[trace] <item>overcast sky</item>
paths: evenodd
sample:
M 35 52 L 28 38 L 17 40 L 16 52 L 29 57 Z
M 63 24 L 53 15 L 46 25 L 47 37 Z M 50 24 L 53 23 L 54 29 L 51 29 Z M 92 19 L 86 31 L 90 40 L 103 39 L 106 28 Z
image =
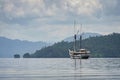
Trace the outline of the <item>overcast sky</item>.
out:
M 78 30 L 79 28 L 81 23 L 83 26 L 82 31 L 85 32 L 93 32 L 103 34 L 107 34 L 115 32 L 120 32 L 120 0 L 0 0 L 0 36 L 2 36 L 13 39 L 27 40 L 32 41 L 59 41 L 63 39 L 72 35 L 73 35 L 73 23 L 75 19 L 76 21 L 76 26 Z

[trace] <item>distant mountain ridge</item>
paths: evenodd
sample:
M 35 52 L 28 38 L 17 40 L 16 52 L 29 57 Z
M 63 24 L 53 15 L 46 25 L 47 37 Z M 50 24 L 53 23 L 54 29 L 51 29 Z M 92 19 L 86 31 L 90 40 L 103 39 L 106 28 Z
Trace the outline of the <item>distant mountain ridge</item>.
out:
M 13 57 L 14 54 L 20 54 L 22 56 L 24 53 L 29 52 L 33 53 L 33 52 L 42 48 L 46 46 L 50 45 L 50 44 L 40 41 L 41 42 L 36 42 L 26 41 L 16 40 L 18 39 L 14 40 L 3 37 L 0 37 L 0 58 L 8 58 Z
M 102 36 L 102 35 L 98 33 L 94 33 L 86 32 L 87 33 L 82 33 L 82 39 L 86 39 L 90 37 Z M 71 36 L 69 37 L 64 39 L 63 41 L 68 42 L 72 42 L 74 38 L 75 37 Z M 79 38 L 80 34 L 78 35 L 77 36 L 77 40 L 79 40 Z

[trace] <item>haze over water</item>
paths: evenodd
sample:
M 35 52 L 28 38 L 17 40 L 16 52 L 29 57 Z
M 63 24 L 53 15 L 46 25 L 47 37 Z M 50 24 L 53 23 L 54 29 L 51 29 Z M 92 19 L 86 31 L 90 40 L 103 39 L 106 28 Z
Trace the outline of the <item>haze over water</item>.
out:
M 91 58 L 87 60 L 82 60 L 82 64 L 80 66 L 79 62 L 80 63 L 78 59 L 77 63 L 76 70 L 74 64 L 74 60 L 67 58 L 47 58 L 27 59 L 22 59 L 5 58 L 1 58 L 0 61 L 0 80 L 120 80 L 120 58 Z

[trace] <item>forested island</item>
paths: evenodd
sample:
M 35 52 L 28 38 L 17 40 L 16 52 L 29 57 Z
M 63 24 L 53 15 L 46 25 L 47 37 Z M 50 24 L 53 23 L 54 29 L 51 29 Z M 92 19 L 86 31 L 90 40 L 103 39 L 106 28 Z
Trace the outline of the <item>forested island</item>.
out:
M 82 40 L 82 47 L 87 49 L 91 51 L 91 57 L 104 58 L 114 58 L 112 57 L 116 58 L 120 57 L 120 33 L 115 33 L 111 34 L 103 36 L 90 37 L 90 38 Z M 36 52 L 31 54 L 30 53 L 26 53 L 22 56 L 25 58 L 68 58 L 69 56 L 68 49 L 73 49 L 73 42 L 68 42 L 63 41 L 56 43 L 51 46 L 45 47 L 39 50 L 36 50 Z M 79 41 L 77 41 L 78 46 L 79 48 Z

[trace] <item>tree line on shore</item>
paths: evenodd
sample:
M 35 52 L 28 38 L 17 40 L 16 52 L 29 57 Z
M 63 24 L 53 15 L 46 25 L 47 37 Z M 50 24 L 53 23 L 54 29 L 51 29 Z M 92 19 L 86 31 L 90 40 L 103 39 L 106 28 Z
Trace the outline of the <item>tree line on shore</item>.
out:
M 114 33 L 112 34 L 96 37 L 91 37 L 87 39 L 82 40 L 82 48 L 85 48 L 91 51 L 91 57 L 104 58 L 110 58 L 114 57 L 115 58 L 120 57 L 120 34 L 118 33 Z M 73 44 L 74 42 L 66 42 L 62 41 L 57 43 L 56 43 L 51 46 L 45 47 L 39 50 L 36 50 L 36 52 L 31 54 L 29 53 L 25 53 L 23 56 L 23 58 L 69 58 L 69 54 L 68 49 L 73 49 Z M 76 42 L 77 44 L 77 48 L 79 48 L 79 41 Z

